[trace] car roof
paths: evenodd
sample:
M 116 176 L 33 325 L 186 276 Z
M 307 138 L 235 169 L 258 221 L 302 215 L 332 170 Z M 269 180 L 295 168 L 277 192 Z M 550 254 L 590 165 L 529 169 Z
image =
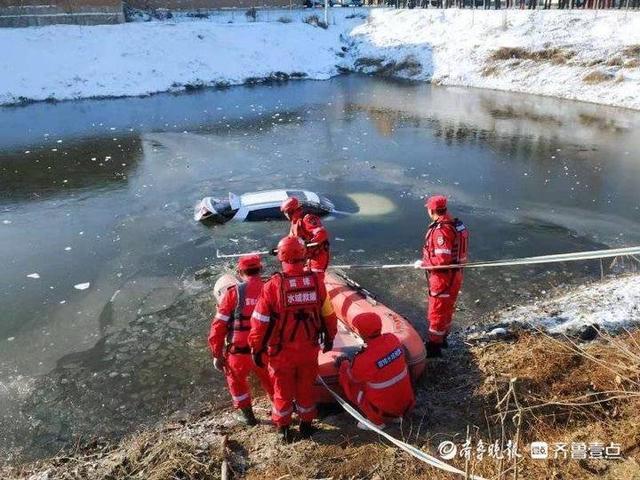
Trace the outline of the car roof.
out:
M 295 197 L 302 201 L 307 201 L 317 203 L 320 201 L 318 195 L 310 191 L 293 189 L 289 190 L 282 189 L 278 190 L 271 190 L 247 193 L 240 196 L 240 202 L 242 206 L 251 207 L 258 207 L 276 204 L 278 205 L 288 198 Z
M 267 190 L 269 191 L 264 191 L 248 193 L 241 195 L 241 204 L 247 206 L 251 205 L 268 204 L 276 202 L 282 202 L 288 198 L 287 191 L 285 190 Z

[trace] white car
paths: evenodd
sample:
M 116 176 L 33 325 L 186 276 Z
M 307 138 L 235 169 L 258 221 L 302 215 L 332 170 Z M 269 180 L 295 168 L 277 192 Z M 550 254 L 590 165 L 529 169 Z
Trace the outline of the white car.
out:
M 286 219 L 280 210 L 281 203 L 288 198 L 294 197 L 299 200 L 305 212 L 320 215 L 326 215 L 335 212 L 335 207 L 333 203 L 324 197 L 313 192 L 302 190 L 286 190 L 272 190 L 248 193 L 240 195 L 229 193 L 228 199 L 219 199 L 212 197 L 205 197 L 194 206 L 194 221 L 201 221 L 207 220 L 217 223 L 224 223 L 230 220 L 239 221 L 257 221 Z

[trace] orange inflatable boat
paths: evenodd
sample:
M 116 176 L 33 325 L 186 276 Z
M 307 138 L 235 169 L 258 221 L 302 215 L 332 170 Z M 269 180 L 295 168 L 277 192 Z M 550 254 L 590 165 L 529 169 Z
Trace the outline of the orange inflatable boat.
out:
M 382 320 L 382 333 L 393 333 L 400 341 L 404 347 L 408 364 L 412 378 L 416 380 L 424 371 L 426 364 L 426 353 L 424 344 L 421 338 L 409 321 L 376 300 L 375 296 L 345 276 L 334 272 L 326 274 L 325 281 L 326 287 L 339 320 L 338 325 L 338 333 L 334 341 L 334 349 L 326 354 L 319 353 L 320 377 L 333 389 L 339 391 L 337 370 L 334 364 L 336 358 L 342 354 L 353 354 L 363 346 L 363 340 L 353 331 L 352 320 L 357 314 L 372 311 L 378 314 Z M 330 393 L 318 382 L 315 389 L 318 402 L 333 402 L 334 400 Z
M 351 355 L 360 349 L 364 344 L 361 338 L 353 331 L 352 320 L 357 314 L 369 311 L 377 312 L 382 320 L 382 333 L 393 333 L 400 341 L 404 347 L 408 364 L 412 378 L 416 380 L 424 371 L 426 364 L 426 353 L 424 345 L 418 333 L 411 325 L 409 321 L 376 300 L 374 295 L 347 277 L 336 272 L 326 273 L 325 282 L 327 290 L 338 318 L 338 333 L 334 341 L 334 349 L 329 352 L 319 354 L 320 375 L 326 384 L 333 389 L 339 391 L 338 376 L 335 361 L 337 357 L 344 354 Z M 219 278 L 214 287 L 214 294 L 218 302 L 225 290 L 238 281 L 234 275 L 226 274 Z M 331 395 L 318 381 L 315 386 L 317 401 L 321 403 L 335 401 Z

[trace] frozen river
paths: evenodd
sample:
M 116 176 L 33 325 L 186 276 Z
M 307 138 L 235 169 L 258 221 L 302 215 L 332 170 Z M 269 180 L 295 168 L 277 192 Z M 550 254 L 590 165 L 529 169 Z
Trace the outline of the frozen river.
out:
M 237 252 L 273 245 L 287 230 L 284 223 L 252 223 L 207 227 L 192 221 L 192 206 L 200 197 L 271 188 L 306 188 L 344 203 L 358 202 L 360 214 L 328 220 L 335 262 L 397 262 L 417 259 L 427 221 L 422 196 L 435 193 L 449 194 L 453 212 L 471 228 L 471 259 L 482 260 L 640 244 L 640 113 L 542 97 L 404 83 L 349 75 L 324 82 L 307 81 L 137 98 L 36 104 L 0 110 L 0 411 L 0 449 L 5 459 L 17 448 L 32 457 L 56 450 L 75 435 L 121 434 L 158 416 L 204 400 L 227 401 L 219 376 L 213 374 L 205 342 L 212 308 L 207 282 L 196 281 L 193 273 L 210 264 L 222 269 L 214 251 Z M 470 272 L 466 279 L 456 324 L 472 324 L 496 308 L 542 295 L 560 285 L 584 282 L 599 273 L 599 263 L 592 263 Z M 412 271 L 359 273 L 355 278 L 423 330 L 424 278 Z

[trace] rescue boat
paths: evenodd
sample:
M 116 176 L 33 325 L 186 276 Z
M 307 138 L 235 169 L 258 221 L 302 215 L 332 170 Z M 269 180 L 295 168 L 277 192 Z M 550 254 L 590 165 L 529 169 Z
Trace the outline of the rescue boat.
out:
M 394 333 L 404 347 L 407 362 L 412 379 L 417 380 L 422 374 L 426 366 L 426 352 L 425 347 L 420 336 L 408 320 L 376 300 L 376 296 L 343 274 L 335 272 L 327 272 L 325 276 L 325 284 L 334 309 L 338 318 L 338 332 L 334 340 L 333 350 L 326 353 L 319 352 L 319 374 L 328 386 L 339 392 L 338 373 L 335 363 L 337 358 L 342 355 L 351 356 L 355 355 L 364 345 L 362 338 L 354 331 L 352 322 L 357 314 L 372 311 L 378 314 L 382 321 L 382 333 Z M 239 281 L 234 275 L 227 273 L 219 278 L 214 287 L 214 294 L 218 302 L 225 290 Z M 333 403 L 334 399 L 330 393 L 318 380 L 314 386 L 317 402 L 322 403 Z
M 399 340 L 404 347 L 407 362 L 411 376 L 414 381 L 420 377 L 426 368 L 426 352 L 424 344 L 420 336 L 408 320 L 378 301 L 373 294 L 346 276 L 336 272 L 327 272 L 325 276 L 325 285 L 338 319 L 338 333 L 334 341 L 334 347 L 332 351 L 319 354 L 319 374 L 327 385 L 336 391 L 341 391 L 338 381 L 338 374 L 335 362 L 340 355 L 352 356 L 364 346 L 364 342 L 354 330 L 352 322 L 357 314 L 372 311 L 379 315 L 382 321 L 382 333 L 393 333 Z M 316 382 L 315 391 L 318 403 L 328 403 L 334 401 L 333 397 L 320 382 Z

